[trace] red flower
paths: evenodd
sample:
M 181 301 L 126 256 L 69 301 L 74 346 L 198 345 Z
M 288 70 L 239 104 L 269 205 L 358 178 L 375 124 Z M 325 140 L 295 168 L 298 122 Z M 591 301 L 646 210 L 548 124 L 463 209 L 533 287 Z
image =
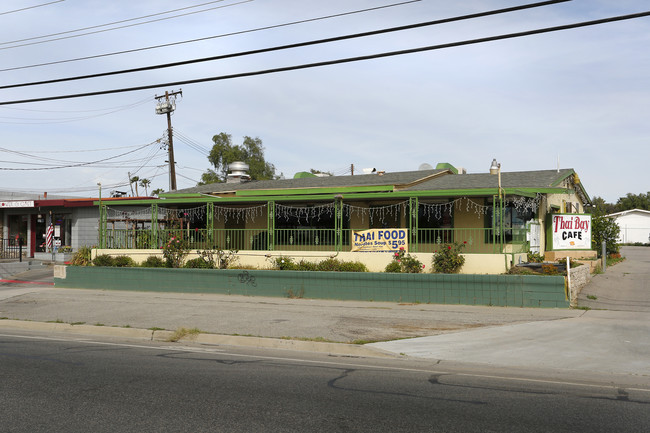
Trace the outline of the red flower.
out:
M 467 241 L 464 241 L 464 244 L 467 244 Z
M 448 250 L 451 250 L 451 246 L 448 246 Z

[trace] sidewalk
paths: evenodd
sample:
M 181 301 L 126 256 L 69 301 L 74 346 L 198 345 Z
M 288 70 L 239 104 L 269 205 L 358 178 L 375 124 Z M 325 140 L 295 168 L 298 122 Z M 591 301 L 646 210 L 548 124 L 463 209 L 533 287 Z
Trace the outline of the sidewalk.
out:
M 491 307 L 456 305 L 411 304 L 252 297 L 228 295 L 128 292 L 73 289 L 59 289 L 44 285 L 9 283 L 0 283 L 0 318 L 0 328 L 11 326 L 35 327 L 46 322 L 65 322 L 40 325 L 80 332 L 113 333 L 121 335 L 128 332 L 154 339 L 155 329 L 175 330 L 196 328 L 212 338 L 212 344 L 240 344 L 244 341 L 259 347 L 277 347 L 337 353 L 344 348 L 350 354 L 349 347 L 364 348 L 353 353 L 361 357 L 386 352 L 420 358 L 508 366 L 572 369 L 627 374 L 650 375 L 650 312 L 638 308 L 634 311 L 614 311 Z M 584 290 L 587 294 L 593 285 L 615 294 L 628 293 L 620 288 L 620 284 L 641 284 L 641 288 L 634 286 L 632 292 L 648 298 L 647 281 L 650 270 L 645 264 L 650 255 L 649 247 L 623 263 L 609 269 L 607 274 L 595 276 Z M 31 271 L 13 278 L 45 283 L 52 282 L 51 276 L 39 271 Z M 610 281 L 616 281 L 619 287 L 612 287 Z M 633 271 L 636 278 L 625 277 Z

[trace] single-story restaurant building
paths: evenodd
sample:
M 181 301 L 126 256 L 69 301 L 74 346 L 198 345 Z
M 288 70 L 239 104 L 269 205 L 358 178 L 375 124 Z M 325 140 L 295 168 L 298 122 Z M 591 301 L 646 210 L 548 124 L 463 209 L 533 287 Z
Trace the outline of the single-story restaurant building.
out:
M 395 248 L 403 248 L 429 266 L 434 253 L 455 243 L 462 244 L 466 261 L 462 273 L 498 274 L 523 261 L 529 251 L 545 254 L 551 259 L 568 256 L 577 257 L 592 257 L 589 215 L 584 215 L 590 200 L 574 169 L 509 172 L 501 173 L 498 167 L 486 173 L 469 174 L 443 162 L 434 169 L 400 172 L 375 172 L 371 174 L 321 177 L 302 173 L 291 179 L 248 181 L 247 164 L 240 164 L 229 175 L 228 182 L 205 185 L 161 194 L 159 198 L 98 200 L 92 203 L 100 209 L 96 254 L 127 254 L 140 261 L 153 254 L 158 254 L 171 237 L 181 238 L 194 250 L 237 250 L 240 263 L 265 268 L 270 257 L 288 256 L 298 260 L 318 261 L 330 257 L 364 262 L 371 271 L 381 271 L 391 261 Z

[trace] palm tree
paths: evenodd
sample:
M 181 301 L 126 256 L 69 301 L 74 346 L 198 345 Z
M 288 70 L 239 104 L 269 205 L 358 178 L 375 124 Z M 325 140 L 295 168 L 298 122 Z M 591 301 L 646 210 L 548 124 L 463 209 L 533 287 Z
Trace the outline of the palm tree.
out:
M 165 191 L 161 188 L 157 188 L 152 191 L 152 195 L 157 196 L 161 193 Z
M 148 193 L 148 188 L 151 183 L 152 182 L 148 179 L 144 178 L 140 180 L 139 184 L 144 188 L 145 188 L 145 194 L 147 197 Z
M 130 179 L 131 184 L 135 184 L 135 195 L 138 196 L 139 196 L 138 189 L 138 183 L 140 179 L 138 176 L 132 176 Z M 132 188 L 132 192 L 133 194 L 133 190 Z

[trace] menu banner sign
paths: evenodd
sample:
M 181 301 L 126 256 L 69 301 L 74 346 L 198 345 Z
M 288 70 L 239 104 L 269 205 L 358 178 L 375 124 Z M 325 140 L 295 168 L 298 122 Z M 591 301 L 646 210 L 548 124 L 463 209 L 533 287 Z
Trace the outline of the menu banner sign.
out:
M 401 249 L 408 251 L 408 229 L 368 229 L 370 230 L 358 231 L 353 232 L 352 247 L 352 251 L 371 252 L 395 252 Z

